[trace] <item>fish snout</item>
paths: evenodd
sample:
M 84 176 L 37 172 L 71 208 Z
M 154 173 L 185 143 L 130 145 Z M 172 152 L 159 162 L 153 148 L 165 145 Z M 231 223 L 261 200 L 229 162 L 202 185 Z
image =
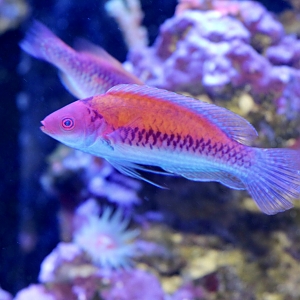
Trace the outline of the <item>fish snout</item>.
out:
M 42 121 L 41 122 L 42 126 L 40 126 L 40 128 L 44 133 L 45 131 L 45 124 L 44 120 Z

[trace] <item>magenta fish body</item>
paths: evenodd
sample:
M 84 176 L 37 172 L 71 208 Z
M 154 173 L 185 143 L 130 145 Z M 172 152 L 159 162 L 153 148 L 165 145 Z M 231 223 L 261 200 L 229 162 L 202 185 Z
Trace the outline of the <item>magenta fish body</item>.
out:
M 78 40 L 78 52 L 66 44 L 55 35 L 45 26 L 39 22 L 35 21 L 31 28 L 27 33 L 23 41 L 21 41 L 20 46 L 25 52 L 37 58 L 42 59 L 56 66 L 60 71 L 61 81 L 69 92 L 78 98 L 83 98 L 98 94 L 103 94 L 110 88 L 121 83 L 143 84 L 138 78 L 124 69 L 121 63 L 111 56 L 103 49 L 83 40 Z
M 292 200 L 300 198 L 300 159 L 299 152 L 287 149 L 268 149 L 256 148 L 249 145 L 256 138 L 257 133 L 253 126 L 243 118 L 223 108 L 171 92 L 142 85 L 122 84 L 112 88 L 104 94 L 73 102 L 48 116 L 43 120 L 41 129 L 48 135 L 69 146 L 106 159 L 119 171 L 130 176 L 148 181 L 139 174 L 137 170 L 152 171 L 149 166 L 160 167 L 163 171 L 158 173 L 168 175 L 172 174 L 196 181 L 216 181 L 234 189 L 247 190 L 262 211 L 268 214 L 273 214 L 293 207 Z

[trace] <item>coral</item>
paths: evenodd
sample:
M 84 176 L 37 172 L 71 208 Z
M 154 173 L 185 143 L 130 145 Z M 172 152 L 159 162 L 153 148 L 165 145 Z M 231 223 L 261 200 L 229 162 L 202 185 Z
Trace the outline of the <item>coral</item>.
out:
M 231 42 L 237 39 L 245 42 L 249 41 L 250 35 L 246 28 L 237 21 L 214 12 L 208 12 L 188 11 L 177 17 L 170 19 L 162 25 L 160 35 L 157 39 L 152 49 L 145 49 L 142 51 L 131 51 L 129 59 L 134 67 L 134 71 L 140 74 L 142 79 L 144 71 L 148 73 L 147 84 L 171 90 L 184 91 L 190 92 L 195 94 L 202 92 L 206 89 L 211 90 L 218 90 L 230 83 L 231 79 L 235 76 L 236 72 L 226 55 L 230 48 Z M 226 30 L 229 26 L 230 30 Z
M 244 218 L 244 225 L 238 224 L 233 227 L 231 222 L 223 224 L 230 227 L 231 233 L 234 237 L 249 236 L 237 240 L 233 243 L 224 242 L 224 236 L 206 234 L 184 233 L 175 231 L 162 224 L 150 224 L 148 230 L 144 232 L 153 243 L 161 244 L 168 244 L 168 251 L 178 253 L 185 264 L 174 265 L 172 272 L 166 272 L 163 267 L 158 268 L 153 259 L 130 270 L 111 270 L 106 272 L 84 261 L 75 245 L 61 244 L 48 256 L 52 259 L 46 258 L 47 264 L 54 264 L 56 271 L 51 271 L 44 284 L 32 285 L 18 293 L 16 300 L 27 299 L 82 299 L 129 300 L 168 299 L 172 300 L 187 299 L 203 300 L 224 299 L 224 300 L 241 299 L 249 300 L 262 298 L 266 295 L 274 298 L 283 293 L 290 299 L 298 299 L 300 294 L 299 285 L 299 240 L 293 227 L 289 227 L 289 231 L 275 230 L 270 226 L 264 233 L 259 229 L 255 230 L 252 224 L 261 221 L 266 217 L 254 212 L 249 219 Z M 167 264 L 168 257 L 163 255 L 160 264 Z M 274 221 L 283 229 L 287 224 L 283 222 Z M 220 222 L 224 217 L 220 213 L 218 218 L 211 222 Z M 248 243 L 252 244 L 246 248 L 242 248 Z M 150 270 L 155 270 L 155 276 Z M 298 219 L 296 214 L 293 219 Z M 169 261 L 174 264 L 173 259 Z M 43 263 L 42 269 L 46 267 Z
M 13 299 L 12 295 L 7 292 L 4 290 L 0 288 L 0 299 L 3 300 L 11 300 Z
M 76 290 L 76 286 L 72 286 L 67 283 L 56 283 L 54 284 L 49 284 L 48 286 L 40 284 L 32 284 L 26 288 L 22 289 L 16 296 L 14 299 L 19 300 L 29 300 L 27 299 L 36 300 L 62 300 L 69 299 L 67 300 L 88 299 L 92 299 L 91 297 L 87 299 L 86 294 L 79 294 Z M 73 290 L 75 287 L 75 291 Z
M 28 287 L 24 289 L 17 293 L 15 300 L 26 300 L 30 299 L 35 300 L 39 299 L 40 300 L 56 300 L 55 296 L 50 292 L 49 292 L 45 286 L 37 284 L 33 284 Z
M 131 259 L 138 254 L 138 246 L 133 242 L 138 234 L 138 230 L 127 230 L 129 219 L 123 216 L 123 212 L 120 208 L 113 213 L 112 208 L 108 207 L 103 208 L 100 217 L 98 217 L 100 208 L 95 200 L 90 199 L 79 206 L 73 217 L 73 243 L 67 243 L 61 242 L 56 247 L 42 262 L 39 277 L 39 281 L 43 283 L 52 282 L 63 282 L 72 280 L 77 277 L 85 277 L 95 275 L 100 269 L 123 268 L 127 268 L 132 265 Z
M 203 299 L 207 299 L 206 293 L 204 289 L 200 286 L 193 286 L 192 283 L 189 283 L 182 286 L 173 294 L 171 299 L 173 300 L 192 299 L 199 300 Z
M 102 212 L 101 216 L 99 217 L 92 215 L 88 217 L 85 224 L 74 233 L 74 243 L 76 244 L 87 253 L 91 260 L 94 264 L 103 268 L 126 268 L 130 266 L 132 257 L 136 255 L 136 248 L 135 244 L 131 242 L 138 234 L 138 230 L 126 230 L 129 222 L 129 219 L 123 217 L 122 209 L 119 209 L 113 213 L 111 208 L 105 207 Z
M 84 224 L 88 222 L 88 220 L 91 216 L 98 217 L 100 214 L 101 209 L 98 203 L 94 198 L 91 198 L 85 201 L 76 208 L 75 212 L 72 216 L 72 236 L 74 232 L 74 231 L 79 230 Z
M 141 24 L 143 18 L 143 14 L 139 0 L 110 0 L 106 3 L 105 7 L 108 14 L 115 18 L 119 25 L 122 31 L 127 45 L 129 49 L 134 48 L 140 48 L 146 46 L 148 43 L 147 34 L 146 30 Z
M 235 17 L 240 20 L 243 24 L 251 33 L 253 40 L 256 35 L 262 36 L 266 39 L 269 44 L 271 44 L 279 40 L 284 34 L 284 30 L 282 25 L 275 19 L 273 15 L 268 12 L 259 2 L 251 1 L 233 1 L 205 0 L 207 1 L 199 0 L 181 0 L 178 5 L 176 11 L 176 15 L 180 15 L 186 11 L 192 9 L 207 11 L 215 11 L 219 13 L 223 16 L 229 15 Z
M 89 262 L 86 258 L 82 250 L 76 244 L 70 243 L 59 243 L 55 249 L 45 258 L 41 266 L 39 277 L 39 281 L 48 287 L 48 291 L 56 295 L 61 294 L 61 299 L 71 299 L 68 297 L 72 297 L 75 299 L 92 299 L 101 284 L 101 270 Z
M 61 299 L 67 299 L 72 296 L 75 299 L 93 299 L 94 295 L 101 291 L 102 286 L 107 286 L 107 280 L 111 277 L 111 272 L 105 272 L 92 264 L 86 257 L 78 245 L 71 243 L 60 243 L 45 259 L 42 264 L 39 278 L 40 282 L 44 283 L 48 288 L 49 293 L 57 294 L 61 294 L 63 295 Z M 41 289 L 42 285 L 39 286 L 39 292 Z M 69 294 L 68 297 L 65 295 Z
M 62 282 L 70 279 L 67 271 L 72 267 L 82 265 L 88 262 L 84 259 L 84 255 L 81 249 L 75 244 L 70 243 L 66 243 L 60 242 L 56 247 L 42 262 L 39 277 L 39 281 L 43 283 L 52 282 Z
M 275 65 L 285 65 L 290 66 L 296 68 L 300 68 L 300 62 L 299 64 L 300 56 L 300 41 L 296 39 L 296 37 L 292 35 L 288 35 L 283 38 L 282 38 L 280 42 L 274 45 L 269 47 L 266 51 L 266 56 L 271 63 Z
M 299 64 L 299 41 L 294 37 L 286 36 L 282 24 L 260 4 L 254 1 L 233 1 L 229 3 L 225 1 L 202 1 L 181 1 L 178 7 L 177 14 L 162 25 L 160 29 L 160 33 L 152 47 L 140 49 L 131 49 L 126 65 L 149 85 L 175 91 L 186 92 L 196 95 L 207 94 L 213 99 L 231 99 L 236 96 L 242 91 L 248 91 L 257 103 L 270 98 L 277 107 L 277 112 L 281 114 L 288 114 L 289 119 L 294 118 L 294 114 L 289 111 L 292 106 L 295 111 L 299 111 L 299 96 L 294 86 L 299 84 L 299 77 L 296 69 Z
M 102 292 L 102 296 L 104 300 L 151 300 L 155 299 L 157 300 L 161 300 L 165 299 L 165 295 L 157 277 L 150 273 L 141 270 L 137 270 L 118 272 L 114 273 L 110 279 L 111 283 L 111 288 L 107 291 Z

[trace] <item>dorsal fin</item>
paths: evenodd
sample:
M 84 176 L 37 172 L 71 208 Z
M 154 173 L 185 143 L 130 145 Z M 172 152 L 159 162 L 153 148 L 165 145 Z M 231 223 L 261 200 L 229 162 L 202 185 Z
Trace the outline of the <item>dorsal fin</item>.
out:
M 84 53 L 85 53 L 94 57 L 97 59 L 102 59 L 116 66 L 116 67 L 123 68 L 122 64 L 116 59 L 113 57 L 105 50 L 103 48 L 92 43 L 83 38 L 76 38 L 74 44 L 74 49 L 79 52 Z
M 143 85 L 142 86 L 131 84 L 120 84 L 108 90 L 107 94 L 113 94 L 114 92 L 133 93 L 137 95 L 155 98 L 160 101 L 166 101 L 174 103 L 174 104 L 192 111 L 195 113 L 204 117 L 219 127 L 232 139 L 246 145 L 250 143 L 257 137 L 257 132 L 253 126 L 246 120 L 240 116 L 224 108 L 185 96 L 172 92 L 164 90 Z

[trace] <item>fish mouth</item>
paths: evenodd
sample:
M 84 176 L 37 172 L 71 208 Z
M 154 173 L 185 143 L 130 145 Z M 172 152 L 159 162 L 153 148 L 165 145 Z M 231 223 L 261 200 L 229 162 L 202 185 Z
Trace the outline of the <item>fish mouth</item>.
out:
M 40 129 L 44 132 L 46 132 L 46 130 L 45 126 L 44 121 L 41 121 L 42 126 L 40 126 Z

